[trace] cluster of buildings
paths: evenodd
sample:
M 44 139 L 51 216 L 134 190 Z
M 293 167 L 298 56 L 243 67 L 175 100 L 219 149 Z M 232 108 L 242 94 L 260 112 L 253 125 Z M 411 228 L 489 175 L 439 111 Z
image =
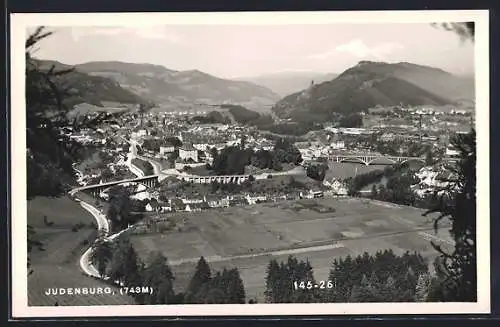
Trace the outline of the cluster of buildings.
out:
M 116 159 L 109 167 L 113 172 L 119 170 L 126 160 L 128 149 L 127 140 L 131 137 L 140 141 L 148 138 L 162 140 L 159 150 L 148 152 L 151 157 L 170 159 L 174 153 L 177 161 L 180 165 L 174 167 L 179 170 L 182 165 L 199 165 L 212 164 L 213 158 L 212 149 L 220 150 L 228 146 L 242 146 L 256 150 L 271 150 L 274 146 L 274 141 L 265 132 L 260 132 L 253 127 L 243 126 L 236 124 L 191 124 L 182 118 L 182 113 L 169 114 L 165 113 L 157 115 L 144 115 L 139 123 L 136 116 L 126 115 L 105 123 L 96 130 L 85 129 L 75 133 L 69 126 L 63 131 L 65 135 L 84 144 L 95 145 L 114 155 Z M 409 115 L 414 118 L 418 117 L 419 126 L 414 123 L 397 125 L 381 124 L 365 128 L 339 128 L 328 126 L 320 131 L 313 132 L 307 142 L 296 142 L 295 145 L 299 150 L 305 163 L 337 154 L 353 154 L 373 152 L 375 143 L 399 140 L 406 142 L 422 142 L 431 145 L 435 149 L 442 146 L 447 156 L 455 156 L 459 153 L 449 145 L 449 140 L 444 132 L 453 121 L 438 119 L 434 116 L 464 116 L 468 113 L 457 110 L 444 114 L 431 110 L 421 109 L 403 109 L 403 115 Z M 310 192 L 275 196 L 267 195 L 258 195 L 232 196 L 216 199 L 210 196 L 199 199 L 176 199 L 165 203 L 154 197 L 149 201 L 146 207 L 148 211 L 197 211 L 206 209 L 287 199 L 312 198 L 329 194 L 338 196 L 347 194 L 347 189 L 340 179 L 324 180 L 322 184 L 330 190 L 326 194 Z M 417 175 L 421 181 L 415 188 L 416 193 L 440 186 L 437 172 L 428 167 Z M 83 185 L 87 181 L 99 178 L 98 174 L 86 176 L 80 171 L 79 181 Z M 165 140 L 174 137 L 178 138 L 183 145 L 178 146 Z M 422 123 L 421 116 L 427 116 L 426 122 Z
M 148 199 L 145 208 L 147 212 L 196 212 L 219 208 L 226 208 L 238 206 L 254 205 L 260 203 L 267 203 L 292 200 L 321 198 L 327 196 L 345 196 L 347 193 L 338 194 L 333 191 L 315 190 L 306 191 L 299 191 L 286 194 L 276 195 L 254 194 L 240 194 L 222 196 L 210 195 L 206 195 L 195 198 L 174 198 L 164 201 L 159 200 L 155 198 Z
M 447 169 L 441 165 L 435 165 L 437 166 L 424 167 L 418 171 L 415 175 L 419 180 L 419 182 L 411 187 L 415 194 L 421 197 L 425 197 L 427 195 L 437 191 L 439 194 L 444 189 L 449 186 L 450 180 L 454 180 L 454 174 Z

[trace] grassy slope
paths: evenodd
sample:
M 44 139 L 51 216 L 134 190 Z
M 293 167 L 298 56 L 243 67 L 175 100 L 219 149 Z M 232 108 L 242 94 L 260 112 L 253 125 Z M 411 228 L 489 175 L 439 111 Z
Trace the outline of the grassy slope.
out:
M 92 76 L 80 71 L 75 70 L 60 76 L 55 79 L 57 85 L 64 89 L 68 90 L 70 96 L 66 98 L 65 103 L 69 108 L 81 103 L 88 103 L 97 106 L 102 106 L 103 102 L 109 101 L 112 102 L 133 104 L 146 103 L 144 99 L 137 95 L 121 87 L 117 82 L 112 79 L 99 76 Z M 38 60 L 38 65 L 43 70 L 55 67 L 55 71 L 67 70 L 72 67 L 55 61 Z
M 57 301 L 59 305 L 122 304 L 133 304 L 133 300 L 119 295 L 111 296 L 68 296 L 48 297 L 43 294 L 44 289 L 50 287 L 90 287 L 107 286 L 107 284 L 83 275 L 79 266 L 79 260 L 88 245 L 84 245 L 85 240 L 93 240 L 96 234 L 95 228 L 89 226 L 94 222 L 94 218 L 86 211 L 68 197 L 52 198 L 38 197 L 28 202 L 27 221 L 36 228 L 37 237 L 44 245 L 44 251 L 35 249 L 32 255 L 32 266 L 34 273 L 28 278 L 28 303 L 33 306 L 46 305 L 53 305 Z M 75 233 L 71 230 L 72 226 L 80 222 L 87 225 Z M 44 214 L 54 224 L 50 227 L 45 225 L 43 221 Z

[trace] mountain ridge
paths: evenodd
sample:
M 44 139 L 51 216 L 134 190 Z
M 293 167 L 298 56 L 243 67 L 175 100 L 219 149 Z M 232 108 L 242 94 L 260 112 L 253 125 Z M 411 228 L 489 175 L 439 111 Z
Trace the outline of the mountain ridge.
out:
M 278 116 L 282 118 L 291 118 L 297 120 L 307 120 L 320 121 L 326 119 L 330 119 L 339 114 L 345 115 L 366 110 L 377 105 L 392 106 L 403 104 L 416 106 L 421 105 L 437 105 L 456 104 L 458 100 L 471 98 L 474 92 L 469 82 L 441 69 L 404 62 L 398 63 L 391 63 L 367 61 L 361 61 L 340 74 L 333 80 L 314 85 L 304 90 L 290 94 L 276 103 L 271 110 Z
M 70 111 L 74 106 L 85 103 L 98 107 L 105 107 L 105 103 L 111 103 L 135 105 L 148 103 L 148 101 L 137 95 L 123 88 L 112 79 L 98 76 L 92 76 L 78 70 L 74 66 L 65 64 L 55 60 L 44 60 L 34 59 L 33 63 L 37 65 L 40 70 L 48 71 L 53 69 L 54 72 L 65 71 L 69 70 L 67 73 L 59 75 L 53 77 L 53 80 L 58 87 L 66 91 L 67 95 L 63 103 Z
M 75 66 L 77 70 L 93 75 L 112 78 L 124 88 L 142 97 L 159 104 L 169 105 L 200 104 L 216 104 L 227 103 L 243 105 L 258 110 L 264 107 L 273 105 L 281 97 L 266 87 L 245 81 L 237 81 L 214 76 L 196 69 L 182 71 L 172 70 L 160 65 L 127 63 L 118 61 L 107 62 L 100 61 L 80 64 Z

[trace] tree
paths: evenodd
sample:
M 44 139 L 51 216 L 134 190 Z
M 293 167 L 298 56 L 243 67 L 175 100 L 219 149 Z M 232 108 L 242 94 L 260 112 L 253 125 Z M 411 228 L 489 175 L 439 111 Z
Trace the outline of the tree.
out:
M 364 274 L 359 285 L 354 285 L 351 291 L 349 298 L 349 302 L 377 302 L 380 298 L 380 294 L 378 294 L 378 290 L 376 289 L 377 285 L 373 281 L 369 280 Z
M 266 280 L 265 279 L 266 287 L 265 293 L 266 302 L 271 303 L 277 303 L 279 298 L 277 290 L 279 291 L 276 287 L 278 282 L 279 274 L 280 267 L 276 259 L 274 259 L 269 262 L 267 269 Z
M 106 274 L 106 270 L 108 266 L 109 262 L 111 262 L 113 255 L 113 248 L 110 242 L 101 237 L 95 242 L 93 250 L 92 250 L 90 259 L 92 264 L 97 266 L 97 269 L 101 277 L 104 277 Z
M 122 236 L 118 239 L 110 264 L 109 276 L 113 281 L 117 281 L 126 286 L 137 286 L 142 284 L 141 271 L 142 262 L 139 259 L 135 250 L 130 242 L 128 237 Z
M 425 163 L 427 166 L 432 166 L 434 163 L 434 159 L 432 155 L 432 152 L 429 150 L 426 152 Z
M 440 254 L 444 266 L 440 275 L 442 282 L 444 301 L 476 301 L 477 295 L 477 280 L 476 239 L 476 152 L 475 131 L 473 129 L 469 134 L 456 136 L 451 142 L 460 153 L 460 158 L 456 168 L 449 167 L 455 177 L 447 180 L 448 184 L 442 191 L 438 206 L 428 211 L 423 215 L 428 215 L 432 213 L 440 213 L 434 222 L 436 232 L 442 219 L 449 219 L 452 225 L 450 232 L 455 242 L 454 250 L 450 253 L 432 242 L 434 247 Z
M 210 152 L 210 156 L 213 158 L 216 158 L 218 156 L 218 152 L 217 148 L 213 147 L 208 151 Z
M 75 75 L 74 69 L 61 68 L 54 65 L 49 66 L 43 62 L 38 60 L 33 56 L 39 42 L 51 36 L 54 32 L 48 31 L 42 25 L 29 35 L 25 43 L 26 70 L 26 79 L 25 84 L 26 102 L 27 188 L 28 200 L 35 196 L 58 196 L 68 190 L 68 185 L 74 183 L 75 173 L 72 164 L 84 154 L 83 147 L 78 141 L 71 139 L 63 132 L 63 128 L 72 127 L 75 132 L 87 127 L 92 129 L 112 115 L 107 113 L 100 113 L 91 118 L 84 118 L 78 117 L 70 120 L 67 114 L 72 108 L 75 103 L 75 97 L 72 91 L 74 81 L 70 78 Z
M 129 223 L 133 223 L 134 221 L 132 213 L 133 209 L 133 205 L 130 197 L 132 193 L 125 187 L 119 185 L 112 187 L 109 191 L 109 207 L 107 213 L 107 217 L 112 223 L 114 228 L 120 230 L 127 227 Z
M 360 114 L 356 113 L 355 113 L 342 118 L 339 122 L 340 127 L 349 128 L 358 128 L 363 126 L 363 118 Z
M 199 260 L 195 269 L 195 272 L 189 283 L 186 293 L 186 299 L 187 303 L 196 303 L 198 299 L 203 297 L 203 292 L 207 292 L 204 289 L 208 288 L 208 285 L 211 280 L 211 271 L 209 265 L 202 255 Z
M 326 171 L 328 170 L 328 165 L 323 163 L 321 164 L 314 164 L 307 166 L 306 171 L 307 176 L 318 181 L 323 181 L 326 175 Z
M 350 256 L 343 258 L 334 259 L 330 272 L 329 280 L 334 282 L 332 288 L 324 295 L 323 302 L 342 302 L 351 301 L 355 302 L 359 301 L 368 302 L 407 302 L 414 301 L 417 282 L 415 275 L 426 274 L 428 270 L 427 264 L 423 258 L 417 253 L 406 253 L 401 256 L 396 256 L 392 250 L 379 251 L 373 256 L 366 252 L 362 255 L 353 258 Z
M 231 303 L 227 301 L 227 296 L 222 289 L 218 288 L 207 288 L 209 289 L 204 289 L 203 293 L 204 295 L 203 296 L 199 295 L 199 302 L 197 303 L 216 304 L 222 304 Z
M 378 195 L 377 188 L 376 184 L 373 184 L 371 189 L 371 193 L 370 194 L 371 198 L 375 199 L 377 196 Z
M 106 167 L 101 173 L 101 179 L 105 182 L 110 181 L 114 176 L 114 175 L 110 168 Z
M 173 302 L 175 296 L 173 286 L 174 277 L 169 265 L 168 267 L 166 256 L 165 258 L 161 252 L 156 252 L 151 255 L 150 263 L 146 267 L 144 271 L 144 282 L 155 290 L 152 294 L 147 294 L 144 299 L 146 304 L 154 305 L 155 304 L 168 304 Z
M 444 28 L 445 30 L 452 31 L 459 35 L 462 40 L 469 40 L 473 42 L 474 42 L 475 38 L 475 23 L 473 22 L 454 22 L 452 23 L 439 23 L 441 24 L 436 23 L 432 24 L 434 26 Z
M 428 211 L 424 215 L 436 212 L 441 213 L 435 220 L 435 230 L 442 219 L 450 219 L 452 226 L 450 232 L 455 242 L 455 248 L 450 254 L 439 246 L 432 244 L 440 254 L 437 272 L 438 278 L 432 281 L 429 297 L 433 300 L 444 301 L 477 301 L 477 271 L 476 248 L 476 134 L 473 128 L 470 133 L 453 139 L 452 143 L 458 150 L 460 154 L 457 168 L 450 169 L 457 177 L 453 180 L 448 180 L 448 185 L 440 197 L 440 204 L 435 208 Z M 456 33 L 464 40 L 475 41 L 475 22 L 465 22 L 463 23 L 444 23 L 439 26 Z
M 426 273 L 425 274 L 421 274 L 419 275 L 416 287 L 415 294 L 415 301 L 418 302 L 423 302 L 427 301 L 431 282 L 430 274 Z
M 294 256 L 289 256 L 287 261 L 279 263 L 275 260 L 271 260 L 267 268 L 266 285 L 265 297 L 267 302 L 272 303 L 308 303 L 315 302 L 318 298 L 318 292 L 312 286 L 315 282 L 312 268 L 309 261 L 298 261 Z M 309 287 L 294 289 L 294 282 L 300 283 L 304 281 L 304 285 L 310 282 Z
M 60 70 L 56 71 L 54 67 L 42 69 L 39 61 L 33 58 L 33 53 L 37 44 L 42 40 L 52 35 L 53 31 L 48 33 L 44 27 L 38 27 L 28 38 L 25 43 L 26 53 L 26 118 L 27 164 L 28 199 L 38 195 L 49 196 L 57 196 L 65 191 L 65 185 L 74 175 L 72 167 L 72 156 L 76 154 L 75 149 L 77 144 L 61 134 L 60 128 L 69 124 L 66 114 L 67 110 L 64 103 L 64 99 L 67 93 L 54 81 L 60 76 L 70 73 L 71 69 Z
M 152 104 L 148 104 L 142 103 L 140 104 L 139 105 L 138 110 L 140 117 L 140 126 L 143 127 L 143 119 L 145 114 L 152 108 Z
M 238 304 L 244 304 L 246 296 L 244 286 L 237 267 L 229 270 L 224 269 L 222 274 L 223 284 L 225 288 L 225 293 L 227 297 L 227 303 Z
M 280 163 L 292 163 L 296 165 L 300 164 L 302 161 L 302 157 L 300 152 L 296 146 L 287 138 L 280 138 L 276 140 L 273 151 L 277 158 Z
M 178 137 L 174 137 L 170 136 L 168 137 L 166 137 L 164 141 L 165 141 L 166 144 L 171 144 L 176 148 L 177 148 L 181 147 L 183 143 L 182 142 Z
M 395 280 L 392 276 L 389 276 L 384 284 L 379 285 L 379 294 L 380 294 L 377 300 L 381 302 L 402 302 L 405 298 L 403 294 L 397 286 Z M 408 290 L 410 291 L 414 292 L 414 290 Z

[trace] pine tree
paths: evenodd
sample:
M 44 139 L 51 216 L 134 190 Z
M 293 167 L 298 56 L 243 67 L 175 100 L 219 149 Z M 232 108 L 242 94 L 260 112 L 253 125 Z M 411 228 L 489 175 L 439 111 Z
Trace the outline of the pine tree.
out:
M 293 267 L 289 267 L 289 273 L 292 277 L 291 283 L 295 280 L 309 282 L 313 285 L 317 283 L 316 282 L 314 276 L 313 269 L 308 260 L 299 262 Z M 293 295 L 291 301 L 293 303 L 311 303 L 315 302 L 320 299 L 320 289 L 311 288 L 313 289 L 298 290 L 294 290 Z
M 381 284 L 379 290 L 380 297 L 383 299 L 383 302 L 398 302 L 399 300 L 399 293 L 395 283 L 394 277 L 390 276 L 386 280 L 385 284 Z
M 427 301 L 427 299 L 431 282 L 430 275 L 426 273 L 427 274 L 423 274 L 419 275 L 415 291 L 415 301 L 418 302 L 423 302 Z
M 267 269 L 265 297 L 267 303 L 306 303 L 318 301 L 320 297 L 319 291 L 313 288 L 307 289 L 295 289 L 294 282 L 301 283 L 302 281 L 307 288 L 307 282 L 310 282 L 311 286 L 315 284 L 312 266 L 310 265 L 309 261 L 298 261 L 294 256 L 289 256 L 286 262 L 282 262 L 278 263 L 275 259 L 271 260 Z
M 199 260 L 195 269 L 195 272 L 189 283 L 186 293 L 186 299 L 187 303 L 194 303 L 191 301 L 196 301 L 199 294 L 202 298 L 203 296 L 200 292 L 205 288 L 207 288 L 209 283 L 211 280 L 211 271 L 209 266 L 203 256 Z
M 226 273 L 227 274 L 226 283 L 227 283 L 226 294 L 228 303 L 237 304 L 244 304 L 246 297 L 245 292 L 244 285 L 237 268 L 233 268 Z
M 168 265 L 166 257 L 160 252 L 152 254 L 150 262 L 146 267 L 144 273 L 144 283 L 154 289 L 155 293 L 146 295 L 145 300 L 145 304 L 168 304 L 172 302 L 174 297 L 173 283 L 174 279 L 173 273 Z
M 375 302 L 378 300 L 376 292 L 375 285 L 372 285 L 370 280 L 364 274 L 359 285 L 354 285 L 351 290 L 349 298 L 349 302 Z
M 75 69 L 56 69 L 55 64 L 50 67 L 43 67 L 41 62 L 34 57 L 38 43 L 54 34 L 42 26 L 29 35 L 25 43 L 25 56 L 26 60 L 25 73 L 26 124 L 27 166 L 27 195 L 28 199 L 38 196 L 58 196 L 64 193 L 68 188 L 68 184 L 74 182 L 75 174 L 72 164 L 81 156 L 82 145 L 61 132 L 62 127 L 70 126 L 75 130 L 86 128 L 94 128 L 101 122 L 108 117 L 107 113 L 99 114 L 95 119 L 75 119 L 71 122 L 67 114 L 73 106 L 74 102 L 69 92 L 71 85 L 66 85 L 69 76 Z
M 440 202 L 438 207 L 425 213 L 425 215 L 436 212 L 441 213 L 434 223 L 436 232 L 441 220 L 450 219 L 452 227 L 450 232 L 455 242 L 455 247 L 451 253 L 433 243 L 434 248 L 439 252 L 443 266 L 440 285 L 444 288 L 442 292 L 443 296 L 442 301 L 450 301 L 463 302 L 476 301 L 477 295 L 477 273 L 476 250 L 476 144 L 475 131 L 473 129 L 469 134 L 460 136 L 453 140 L 453 145 L 462 153 L 456 169 L 451 169 L 457 177 L 448 181 L 449 183 L 440 198 Z
M 127 286 L 136 286 L 141 285 L 142 281 L 140 267 L 141 267 L 141 263 L 133 247 L 128 238 L 123 236 L 118 239 L 115 251 L 114 250 L 110 266 L 110 270 L 109 274 L 111 279 L 119 282 Z
M 444 250 L 439 246 L 433 244 L 439 253 L 443 268 L 437 279 L 433 279 L 428 297 L 432 300 L 442 301 L 473 302 L 477 300 L 477 272 L 476 249 L 476 133 L 473 128 L 470 133 L 456 138 L 451 142 L 460 153 L 460 159 L 454 172 L 457 176 L 456 180 L 450 181 L 450 185 L 441 200 L 439 207 L 426 213 L 439 212 L 440 216 L 435 221 L 436 230 L 440 220 L 447 218 L 452 222 L 451 234 L 455 242 L 455 249 L 450 253 Z M 475 42 L 475 22 L 466 22 L 464 23 L 442 23 L 445 29 L 453 31 L 463 39 Z
M 203 297 L 200 297 L 200 302 L 198 303 L 213 304 L 223 304 L 232 303 L 227 301 L 227 296 L 224 292 L 224 291 L 219 288 L 209 288 L 205 294 L 205 291 Z
M 266 302 L 271 303 L 277 303 L 278 301 L 277 295 L 275 291 L 279 276 L 279 270 L 280 268 L 278 263 L 276 259 L 272 259 L 274 260 L 271 260 L 267 268 L 266 283 L 266 289 L 264 293 L 265 294 Z

